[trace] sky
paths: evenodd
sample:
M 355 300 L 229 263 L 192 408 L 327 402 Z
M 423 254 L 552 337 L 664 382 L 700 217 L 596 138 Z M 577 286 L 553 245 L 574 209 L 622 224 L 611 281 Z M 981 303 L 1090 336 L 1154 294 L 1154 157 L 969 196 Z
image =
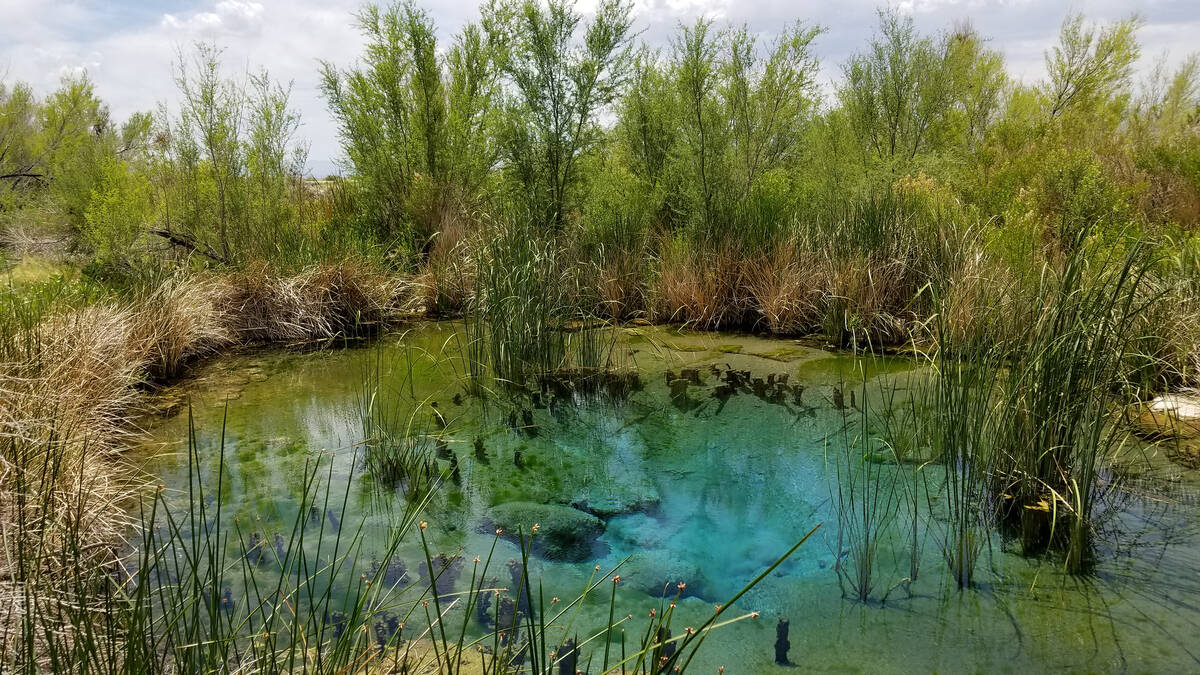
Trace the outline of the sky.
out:
M 0 0 L 0 79 L 28 81 L 40 95 L 53 90 L 63 75 L 85 69 L 117 119 L 177 100 L 172 71 L 178 52 L 201 40 L 225 47 L 225 64 L 230 75 L 265 67 L 276 79 L 292 83 L 292 102 L 304 121 L 300 133 L 310 142 L 309 169 L 318 176 L 334 171 L 339 157 L 338 133 L 318 90 L 318 67 L 321 60 L 348 67 L 357 59 L 362 43 L 352 17 L 361 0 Z M 1097 23 L 1121 19 L 1136 11 L 1145 22 L 1138 35 L 1143 48 L 1140 70 L 1147 73 L 1159 57 L 1174 63 L 1200 48 L 1200 0 L 893 0 L 890 6 L 913 17 L 920 30 L 932 33 L 968 19 L 1005 56 L 1010 73 L 1030 83 L 1044 76 L 1044 52 L 1054 44 L 1062 19 L 1070 12 L 1081 12 Z M 827 29 L 816 43 L 825 90 L 831 91 L 848 56 L 866 46 L 877 24 L 876 9 L 888 4 L 870 0 L 635 0 L 635 25 L 643 42 L 664 47 L 678 24 L 705 15 L 721 23 L 745 26 L 766 38 L 796 19 Z M 418 0 L 433 16 L 443 43 L 478 14 L 473 0 Z M 578 6 L 586 15 L 596 0 L 579 0 Z

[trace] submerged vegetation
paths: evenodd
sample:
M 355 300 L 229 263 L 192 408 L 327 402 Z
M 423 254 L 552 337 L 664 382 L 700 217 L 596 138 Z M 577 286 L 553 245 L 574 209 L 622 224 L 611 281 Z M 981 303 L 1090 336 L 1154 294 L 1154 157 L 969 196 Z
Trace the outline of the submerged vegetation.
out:
M 717 610 L 708 623 L 665 644 L 674 604 L 659 608 L 651 629 L 617 659 L 615 636 L 577 636 L 566 619 L 573 604 L 547 608 L 524 563 L 508 593 L 526 594 L 502 626 L 498 589 L 485 587 L 488 561 L 474 563 L 470 593 L 443 597 L 434 576 L 403 598 L 390 593 L 388 559 L 371 580 L 351 578 L 356 533 L 307 533 L 310 507 L 324 514 L 339 496 L 321 492 L 319 459 L 312 466 L 291 537 L 270 543 L 220 514 L 222 486 L 196 484 L 183 508 L 147 491 L 148 480 L 122 462 L 143 394 L 178 379 L 201 358 L 252 344 L 331 345 L 379 333 L 415 315 L 463 320 L 463 375 L 477 396 L 519 396 L 629 367 L 614 350 L 616 326 L 646 322 L 819 338 L 857 353 L 904 352 L 928 365 L 910 389 L 870 393 L 864 383 L 827 452 L 839 516 L 836 571 L 847 595 L 872 602 L 917 579 L 923 517 L 957 586 L 972 587 L 992 537 L 1015 538 L 1026 556 L 1050 556 L 1072 573 L 1087 574 L 1096 556 L 1093 535 L 1112 478 L 1106 466 L 1129 440 L 1129 413 L 1160 394 L 1200 387 L 1200 62 L 1195 55 L 1136 82 L 1138 17 L 1098 26 L 1068 15 L 1039 82 L 1016 81 L 980 31 L 965 25 L 926 35 L 898 11 L 881 11 L 873 39 L 849 59 L 831 93 L 817 85 L 823 28 L 798 21 L 767 37 L 705 19 L 679 27 L 662 50 L 640 44 L 632 4 L 605 0 L 587 17 L 567 0 L 491 2 L 445 46 L 429 13 L 408 2 L 358 12 L 366 50 L 354 65 L 320 64 L 321 88 L 343 141 L 345 177 L 305 178 L 306 148 L 289 90 L 264 72 L 230 79 L 215 45 L 201 45 L 177 58 L 177 106 L 114 121 L 86 75 L 71 75 L 44 98 L 22 83 L 0 81 L 0 262 L 55 258 L 49 274 L 9 275 L 0 294 L 0 596 L 0 669 L 209 670 L 384 670 L 422 661 L 443 672 L 461 672 L 465 650 L 485 653 L 484 672 L 557 672 L 565 663 L 657 673 L 685 667 L 710 630 L 732 620 Z M 439 438 L 367 374 L 360 399 L 363 462 L 374 479 L 402 491 L 412 509 L 396 515 L 395 537 L 424 537 L 417 508 L 451 475 L 438 463 Z M 874 573 L 878 532 L 912 519 L 910 576 L 895 585 Z M 496 591 L 487 638 L 467 636 L 474 607 Z M 227 596 L 228 575 L 244 576 L 245 599 Z M 619 572 L 609 572 L 581 592 L 603 594 Z M 413 612 L 424 631 L 396 637 Z M 465 607 L 457 627 L 441 619 L 452 606 Z M 133 527 L 135 558 L 122 548 Z M 898 480 L 896 465 L 920 479 Z

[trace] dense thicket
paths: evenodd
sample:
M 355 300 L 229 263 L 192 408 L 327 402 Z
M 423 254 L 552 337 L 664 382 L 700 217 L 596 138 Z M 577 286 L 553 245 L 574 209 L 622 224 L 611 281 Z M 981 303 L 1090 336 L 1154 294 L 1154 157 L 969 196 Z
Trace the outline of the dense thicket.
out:
M 538 259 L 569 275 L 571 315 L 680 321 L 707 327 L 749 327 L 785 333 L 823 332 L 835 342 L 924 340 L 937 297 L 950 300 L 958 331 L 971 332 L 988 294 L 970 279 L 1021 285 L 1058 266 L 1079 246 L 1107 254 L 1140 240 L 1159 252 L 1152 278 L 1165 296 L 1149 329 L 1158 341 L 1149 370 L 1166 382 L 1193 377 L 1196 333 L 1188 328 L 1197 284 L 1197 222 L 1200 217 L 1200 61 L 1191 55 L 1169 71 L 1162 63 L 1137 78 L 1139 18 L 1098 26 L 1068 15 L 1039 81 L 1017 82 L 980 31 L 966 23 L 927 35 L 899 11 L 882 11 L 872 39 L 842 65 L 842 77 L 829 89 L 817 84 L 822 28 L 798 21 L 769 36 L 703 19 L 678 27 L 659 50 L 640 44 L 630 4 L 609 0 L 585 17 L 569 0 L 486 2 L 479 17 L 442 46 L 431 16 L 412 2 L 365 8 L 356 16 L 367 46 L 357 63 L 320 65 L 321 86 L 343 140 L 346 179 L 303 179 L 305 154 L 288 90 L 262 73 L 235 80 L 223 74 L 218 48 L 204 44 L 177 58 L 178 107 L 115 124 L 85 77 L 73 77 L 42 101 L 20 82 L 0 88 L 0 205 L 10 235 L 49 222 L 65 227 L 69 241 L 90 260 L 93 278 L 138 279 L 180 266 L 289 266 L 351 256 L 419 280 L 429 312 L 452 313 L 486 306 L 489 291 L 479 267 L 503 257 L 483 242 L 513 228 L 540 240 Z
M 967 224 L 981 223 L 991 246 L 1009 256 L 1050 254 L 1080 233 L 1111 237 L 1130 229 L 1188 237 L 1200 213 L 1200 144 L 1197 134 L 1200 64 L 1191 56 L 1170 73 L 1161 65 L 1135 83 L 1138 18 L 1096 27 L 1079 15 L 1066 18 L 1042 80 L 1026 84 L 1009 77 L 1000 54 L 969 24 L 923 35 L 906 15 L 883 10 L 874 37 L 845 63 L 832 92 L 817 85 L 821 28 L 798 22 L 768 36 L 702 19 L 679 27 L 661 50 L 638 45 L 630 5 L 611 0 L 585 18 L 568 0 L 491 2 L 445 46 L 429 14 L 412 3 L 365 8 L 356 16 L 367 46 L 358 63 L 321 65 L 322 88 L 343 139 L 348 180 L 335 185 L 300 182 L 305 156 L 288 90 L 263 73 L 235 81 L 222 74 L 219 49 L 204 44 L 178 58 L 178 113 L 139 114 L 118 126 L 85 76 L 69 78 L 43 101 L 21 82 L 0 87 L 0 207 L 8 214 L 33 202 L 49 204 L 101 263 L 118 264 L 156 232 L 214 262 L 235 263 L 287 254 L 261 249 L 263 239 L 280 239 L 277 249 L 312 245 L 291 231 L 333 224 L 340 233 L 409 251 L 399 262 L 418 266 L 437 236 L 463 237 L 495 214 L 517 210 L 550 233 L 577 232 L 573 239 L 614 259 L 629 252 L 664 259 L 732 247 L 747 256 L 838 222 L 841 233 L 873 201 L 919 197 Z M 316 198 L 322 207 L 305 217 L 302 205 Z
M 1068 15 L 1039 81 L 1018 82 L 979 29 L 964 24 L 926 35 L 903 13 L 881 10 L 874 36 L 842 65 L 842 77 L 829 88 L 817 84 L 822 28 L 798 21 L 769 36 L 703 19 L 678 27 L 660 49 L 639 44 L 631 4 L 609 0 L 586 17 L 568 0 L 499 0 L 483 4 L 479 18 L 442 45 L 430 14 L 411 2 L 361 9 L 356 18 L 367 45 L 356 63 L 320 65 L 321 87 L 344 143 L 345 179 L 303 179 L 305 154 L 288 90 L 262 73 L 235 80 L 222 73 L 219 48 L 203 44 L 177 58 L 178 107 L 114 124 L 86 77 L 71 78 L 42 101 L 20 82 L 0 88 L 0 206 L 10 234 L 40 222 L 62 224 L 97 278 L 138 279 L 182 266 L 294 266 L 351 255 L 420 280 L 429 312 L 456 313 L 488 300 L 475 281 L 499 227 L 529 232 L 580 292 L 569 300 L 595 316 L 690 322 L 705 327 L 749 327 L 785 333 L 823 332 L 837 343 L 920 338 L 935 308 L 930 290 L 952 300 L 958 328 L 967 332 L 983 297 L 967 279 L 1019 284 L 1062 262 L 1079 244 L 1110 252 L 1140 239 L 1162 254 L 1153 275 L 1171 299 L 1158 314 L 1156 366 L 1166 379 L 1192 377 L 1196 334 L 1186 328 L 1197 282 L 1196 227 L 1200 214 L 1200 61 L 1191 55 L 1170 71 L 1161 62 L 1139 79 L 1138 17 L 1100 26 Z

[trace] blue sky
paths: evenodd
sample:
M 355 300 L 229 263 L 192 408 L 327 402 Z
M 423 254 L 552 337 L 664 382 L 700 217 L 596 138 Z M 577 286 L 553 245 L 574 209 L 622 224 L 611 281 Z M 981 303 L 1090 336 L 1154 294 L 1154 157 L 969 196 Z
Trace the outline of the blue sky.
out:
M 117 118 L 175 100 L 172 67 L 176 50 L 201 39 L 225 46 L 229 72 L 265 66 L 276 78 L 293 82 L 293 101 L 305 120 L 301 132 L 310 142 L 310 168 L 319 174 L 331 170 L 338 154 L 337 134 L 317 90 L 317 60 L 348 64 L 357 57 L 361 43 L 351 17 L 361 0 L 154 0 L 147 2 L 116 0 L 0 0 L 0 77 L 29 81 L 40 94 L 52 89 L 64 73 L 86 68 Z M 1110 21 L 1138 12 L 1146 22 L 1139 35 L 1143 46 L 1142 72 L 1146 72 L 1163 53 L 1171 63 L 1200 48 L 1200 0 L 1081 0 L 1071 3 L 1054 0 L 901 0 L 891 5 L 912 15 L 922 30 L 935 31 L 968 19 L 1006 56 L 1009 71 L 1030 82 L 1044 73 L 1043 53 L 1055 40 L 1060 23 L 1069 11 L 1080 11 L 1095 21 Z M 843 60 L 866 44 L 876 24 L 875 11 L 882 3 L 866 0 L 824 0 L 820 2 L 769 0 L 634 0 L 637 26 L 646 42 L 662 45 L 679 21 L 688 22 L 702 14 L 767 35 L 796 18 L 827 28 L 817 45 L 827 89 L 839 75 Z M 451 2 L 427 0 L 421 4 L 430 10 L 445 38 L 477 15 L 473 0 Z M 580 0 L 579 7 L 586 12 L 596 0 Z

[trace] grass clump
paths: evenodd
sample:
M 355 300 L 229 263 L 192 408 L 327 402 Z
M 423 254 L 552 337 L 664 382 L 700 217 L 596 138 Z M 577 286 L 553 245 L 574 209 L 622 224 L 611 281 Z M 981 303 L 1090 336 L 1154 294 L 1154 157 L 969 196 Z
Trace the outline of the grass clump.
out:
M 613 346 L 615 338 L 608 323 L 595 314 L 598 304 L 593 283 L 595 268 L 586 264 L 573 264 L 563 256 L 564 247 L 557 237 L 517 215 L 497 222 L 480 260 L 474 302 L 466 322 L 470 373 L 476 381 L 487 375 L 505 384 L 520 387 L 557 372 L 577 371 L 585 373 L 603 371 L 613 366 Z

